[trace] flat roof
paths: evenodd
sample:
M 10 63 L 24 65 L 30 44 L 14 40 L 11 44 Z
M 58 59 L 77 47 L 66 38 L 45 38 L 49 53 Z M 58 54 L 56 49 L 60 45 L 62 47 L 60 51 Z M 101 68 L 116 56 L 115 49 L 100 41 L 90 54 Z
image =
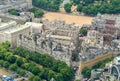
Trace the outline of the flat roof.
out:
M 54 35 L 50 35 L 50 37 L 54 38 L 63 39 L 71 40 L 71 37 L 65 36 Z
M 16 25 L 17 24 L 16 21 L 10 21 L 5 23 L 1 22 L 0 23 L 0 30 L 7 27 L 7 26 L 12 25 Z
M 31 25 L 29 24 L 25 24 L 19 27 L 17 27 L 15 28 L 10 30 L 6 30 L 5 33 L 12 33 L 23 30 L 23 29 L 31 27 Z
M 11 8 L 12 6 L 19 5 L 23 3 L 28 3 L 24 1 L 13 1 L 9 4 L 4 5 L 0 5 L 0 9 Z
M 29 24 L 35 27 L 39 27 L 40 25 L 40 27 L 44 24 L 40 23 L 30 22 L 26 22 L 26 24 Z

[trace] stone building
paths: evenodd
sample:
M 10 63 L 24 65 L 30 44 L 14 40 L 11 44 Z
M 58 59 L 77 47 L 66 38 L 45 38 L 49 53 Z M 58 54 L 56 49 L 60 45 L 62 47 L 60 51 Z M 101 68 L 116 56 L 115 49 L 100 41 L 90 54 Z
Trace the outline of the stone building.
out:
M 92 23 L 92 27 L 98 31 L 106 34 L 110 34 L 115 37 L 118 38 L 120 38 L 120 15 L 109 15 L 105 14 L 105 15 L 98 14 L 98 16 L 94 19 L 93 19 Z
M 89 44 L 89 46 L 93 46 L 98 45 L 103 46 L 103 37 L 102 33 L 99 32 L 94 30 L 89 30 L 87 36 L 88 37 L 86 37 L 84 42 L 87 44 Z
M 12 48 L 17 46 L 17 40 L 19 36 L 19 34 L 26 33 L 30 31 L 32 29 L 30 27 L 32 26 L 27 24 L 23 25 L 20 25 L 18 24 L 14 21 L 9 21 L 7 22 L 0 22 L 0 43 L 7 41 L 8 41 L 12 44 L 11 45 Z
M 26 22 L 30 22 L 34 20 L 34 14 L 31 12 L 21 12 L 19 16 L 8 14 L 10 13 L 2 13 L 1 12 L 0 17 L 5 18 L 6 18 L 10 19 L 15 20 L 20 23 L 23 22 L 23 23 Z M 39 20 L 40 20 L 40 19 L 39 18 Z
M 19 10 L 26 10 L 32 8 L 32 0 L 2 0 L 1 2 L 0 0 L 1 5 L 0 3 L 0 12 L 3 12 L 1 13 L 6 12 L 8 11 L 8 10 L 13 8 Z
M 72 49 L 73 50 L 74 50 L 76 46 L 75 45 L 75 36 L 76 38 L 80 29 L 80 26 L 75 26 L 75 24 L 67 24 L 63 21 L 58 20 L 51 22 L 47 20 L 48 21 L 44 20 L 46 21 L 43 21 L 43 25 L 35 25 L 35 23 L 32 24 L 33 28 L 35 28 L 35 26 L 37 26 L 38 30 L 40 30 L 40 32 L 39 33 L 35 32 L 30 33 L 26 34 L 22 34 L 18 41 L 18 46 L 22 46 L 30 50 L 39 52 L 44 54 L 48 54 L 56 59 L 64 61 L 69 65 L 71 64 Z
M 79 66 L 80 72 L 84 67 L 88 67 L 91 68 L 95 65 L 100 61 L 102 61 L 108 58 L 111 58 L 112 57 L 112 53 L 111 48 L 107 45 L 102 45 L 104 44 L 103 39 L 103 34 L 100 33 L 100 32 L 93 30 L 89 30 L 87 36 L 88 37 L 83 37 L 83 41 L 81 46 L 81 50 L 79 55 L 80 59 L 80 68 Z

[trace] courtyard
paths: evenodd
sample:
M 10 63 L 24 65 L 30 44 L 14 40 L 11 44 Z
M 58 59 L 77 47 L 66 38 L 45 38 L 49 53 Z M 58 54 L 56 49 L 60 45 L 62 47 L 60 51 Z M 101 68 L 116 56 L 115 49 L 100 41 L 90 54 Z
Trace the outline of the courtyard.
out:
M 91 24 L 91 22 L 94 17 L 82 16 L 78 16 L 69 14 L 65 14 L 52 12 L 47 12 L 43 17 L 42 19 L 44 20 L 47 19 L 50 21 L 52 21 L 56 19 L 58 19 L 66 21 L 67 24 L 75 23 L 80 25 L 87 24 Z

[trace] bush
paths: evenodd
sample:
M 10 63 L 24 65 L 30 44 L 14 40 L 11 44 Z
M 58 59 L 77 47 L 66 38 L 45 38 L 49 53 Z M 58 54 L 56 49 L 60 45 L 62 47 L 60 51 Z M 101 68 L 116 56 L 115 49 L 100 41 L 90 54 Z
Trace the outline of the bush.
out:
M 18 69 L 17 72 L 20 76 L 25 76 L 26 73 L 25 70 L 22 69 Z
M 23 63 L 23 59 L 21 58 L 17 58 L 16 60 L 16 64 L 19 66 L 21 66 Z
M 81 27 L 80 33 L 85 36 L 86 36 L 88 31 L 87 28 L 83 27 L 82 29 Z
M 70 13 L 71 11 L 71 7 L 73 6 L 69 3 L 68 3 L 64 5 L 64 8 L 67 13 Z
M 13 71 L 17 71 L 18 67 L 16 64 L 11 64 L 9 67 L 9 69 Z
M 91 74 L 91 70 L 87 67 L 85 67 L 81 70 L 83 71 L 81 72 L 85 78 L 90 78 Z
M 42 17 L 44 15 L 44 11 L 40 9 L 35 8 L 31 8 L 29 11 L 35 14 L 33 15 L 37 18 Z
M 13 55 L 11 55 L 7 57 L 7 61 L 11 63 L 15 63 L 16 59 L 17 58 Z
M 3 67 L 8 68 L 10 64 L 10 63 L 6 61 L 4 62 L 3 63 Z
M 8 12 L 12 15 L 20 16 L 18 15 L 20 15 L 17 11 L 16 9 L 9 9 Z
M 38 75 L 40 71 L 39 67 L 35 66 L 34 66 L 32 70 L 32 73 L 36 75 Z
M 4 61 L 2 60 L 0 60 L 0 66 L 3 66 Z

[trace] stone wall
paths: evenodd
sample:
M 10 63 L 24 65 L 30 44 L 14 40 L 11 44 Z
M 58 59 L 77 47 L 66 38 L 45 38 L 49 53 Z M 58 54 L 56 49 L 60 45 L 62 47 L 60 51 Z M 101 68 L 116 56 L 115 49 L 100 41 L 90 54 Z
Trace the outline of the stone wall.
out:
M 27 49 L 32 51 L 36 51 L 42 54 L 48 54 L 58 60 L 65 61 L 67 65 L 68 63 L 69 67 L 71 63 L 71 50 L 69 48 L 65 48 L 61 46 L 61 49 L 59 49 L 59 46 L 57 49 L 57 44 L 53 42 L 52 43 L 52 48 L 50 48 L 49 43 L 50 45 L 50 41 L 46 39 L 44 40 L 38 40 L 37 45 L 35 42 L 33 39 L 34 38 L 29 38 L 29 35 L 28 37 L 24 35 L 23 34 L 22 39 L 18 39 L 18 41 L 17 45 L 20 46 L 27 48 Z
M 43 23 L 44 28 L 44 32 L 40 33 L 34 33 L 36 32 L 29 34 L 30 33 L 26 34 L 22 34 L 22 39 L 18 39 L 18 44 L 16 45 L 21 46 L 22 46 L 30 50 L 40 52 L 38 53 L 48 54 L 56 59 L 63 61 L 65 61 L 69 66 L 71 63 L 71 61 L 72 51 L 75 47 L 77 44 L 75 46 L 75 43 L 78 33 L 80 29 L 80 27 L 79 26 L 75 26 L 75 24 L 67 24 L 63 21 L 59 20 L 53 21 L 51 22 L 47 20 L 42 21 Z

